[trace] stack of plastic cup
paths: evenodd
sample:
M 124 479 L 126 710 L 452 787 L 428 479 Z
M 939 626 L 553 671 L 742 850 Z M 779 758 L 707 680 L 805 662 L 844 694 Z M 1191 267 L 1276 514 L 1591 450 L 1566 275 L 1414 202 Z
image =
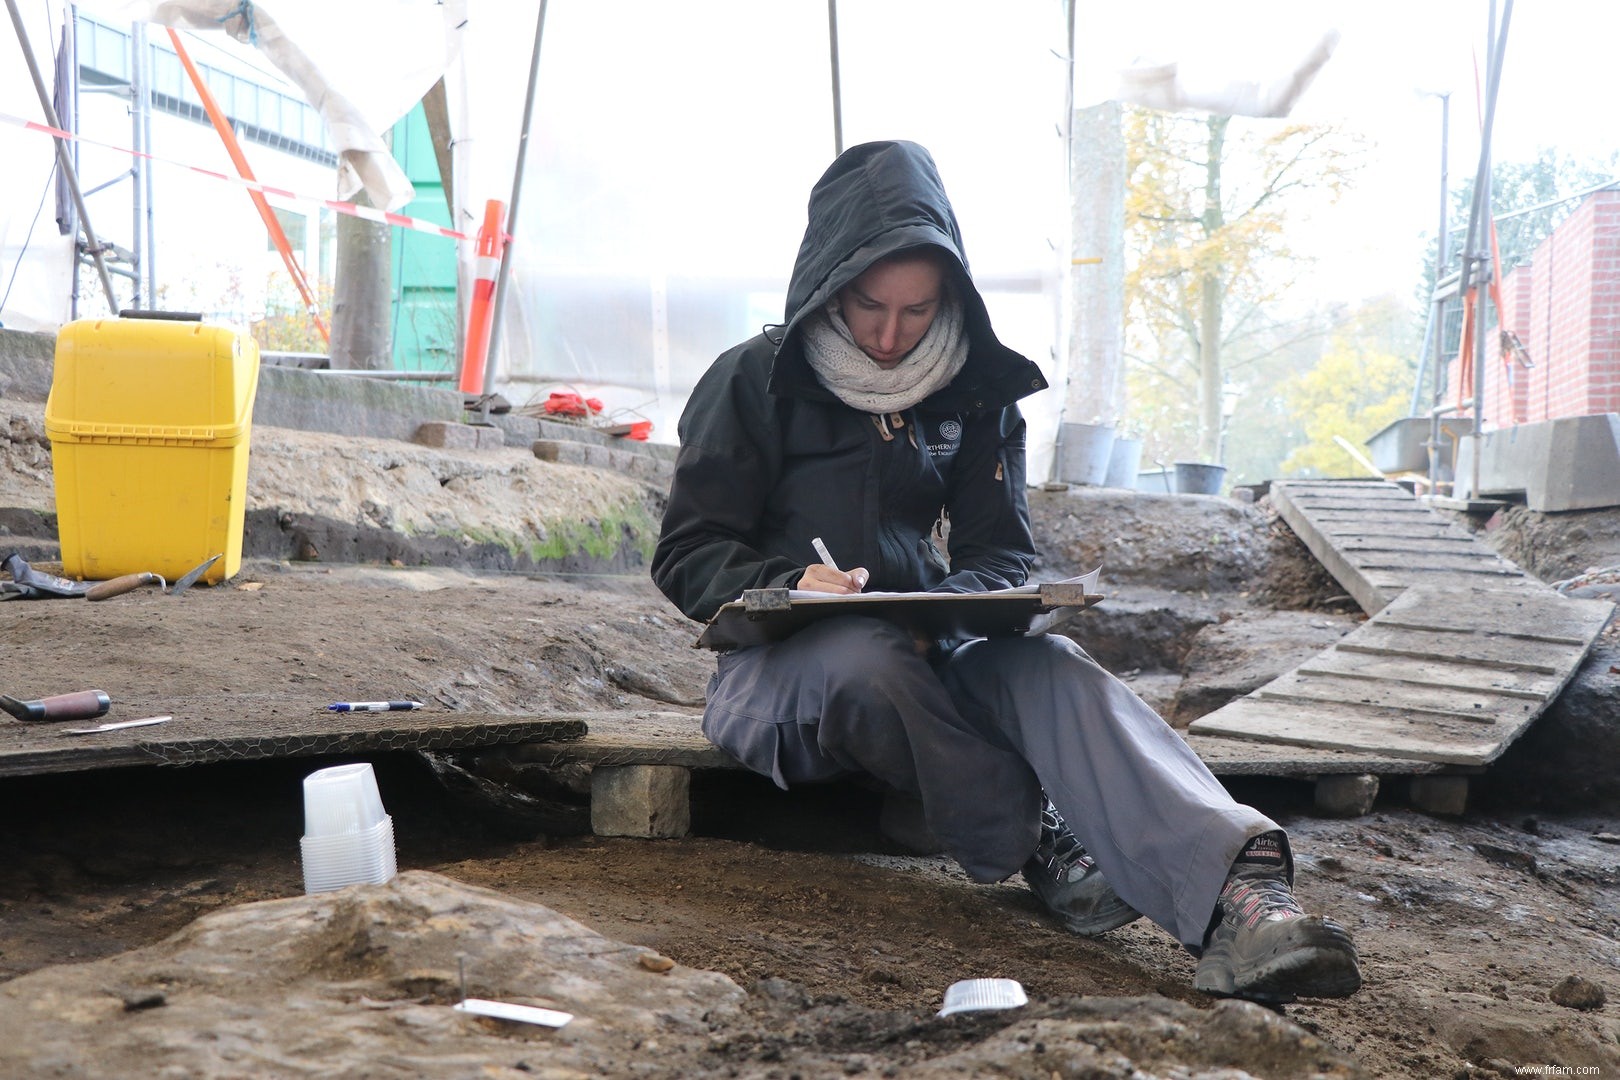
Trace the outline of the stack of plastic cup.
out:
M 391 880 L 396 874 L 396 851 L 391 817 L 385 813 L 371 764 L 363 763 L 320 769 L 304 779 L 305 833 L 300 842 L 306 895 L 330 891 L 354 884 L 380 884 Z

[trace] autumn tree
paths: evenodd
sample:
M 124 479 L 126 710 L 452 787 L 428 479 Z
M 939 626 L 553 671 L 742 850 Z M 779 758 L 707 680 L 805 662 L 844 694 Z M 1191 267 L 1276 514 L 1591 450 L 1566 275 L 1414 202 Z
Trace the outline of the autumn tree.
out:
M 1305 441 L 1291 450 L 1281 466 L 1286 475 L 1313 477 L 1367 476 L 1367 470 L 1335 440 L 1337 436 L 1359 449 L 1365 439 L 1406 414 L 1413 360 L 1379 347 L 1375 338 L 1341 334 L 1334 336 L 1318 364 L 1282 384 L 1281 393 L 1287 412 L 1302 426 Z
M 1195 447 L 1199 458 L 1213 462 L 1221 456 L 1223 408 L 1231 373 L 1289 341 L 1289 331 L 1272 307 L 1301 261 L 1287 244 L 1285 226 L 1289 207 L 1310 196 L 1333 201 L 1354 172 L 1359 144 L 1335 128 L 1220 116 L 1192 116 L 1129 108 L 1124 116 L 1127 153 L 1127 370 L 1133 419 L 1165 441 Z

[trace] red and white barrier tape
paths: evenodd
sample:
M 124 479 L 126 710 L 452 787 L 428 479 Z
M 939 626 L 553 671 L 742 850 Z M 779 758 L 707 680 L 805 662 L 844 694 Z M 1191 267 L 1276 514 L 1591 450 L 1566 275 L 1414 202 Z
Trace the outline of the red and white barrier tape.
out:
M 324 206 L 336 212 L 367 220 L 459 240 L 474 240 L 472 235 L 450 229 L 429 221 L 380 210 L 355 203 L 310 196 L 235 176 L 105 142 L 0 112 L 0 122 L 50 136 L 64 138 L 169 165 L 281 198 Z

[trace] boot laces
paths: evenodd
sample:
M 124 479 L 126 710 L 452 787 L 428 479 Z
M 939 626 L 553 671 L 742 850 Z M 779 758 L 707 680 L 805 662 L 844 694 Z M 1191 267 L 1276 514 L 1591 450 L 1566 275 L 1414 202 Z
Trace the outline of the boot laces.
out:
M 1075 869 L 1089 870 L 1095 862 L 1049 800 L 1043 798 L 1041 821 L 1041 836 L 1036 856 L 1053 878 L 1059 881 L 1068 881 Z
M 1305 914 L 1286 882 L 1280 878 L 1269 874 L 1250 876 L 1232 875 L 1224 885 L 1220 895 L 1221 902 L 1244 928 L 1252 929 L 1265 920 L 1286 920 L 1301 917 Z

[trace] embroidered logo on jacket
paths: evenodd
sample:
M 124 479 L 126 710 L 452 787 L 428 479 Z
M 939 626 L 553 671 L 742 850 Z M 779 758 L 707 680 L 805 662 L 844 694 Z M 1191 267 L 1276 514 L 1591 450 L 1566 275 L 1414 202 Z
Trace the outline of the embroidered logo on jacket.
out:
M 940 422 L 937 429 L 937 439 L 929 440 L 928 451 L 932 457 L 946 457 L 953 456 L 959 447 L 963 431 L 962 425 L 958 419 L 947 419 Z

